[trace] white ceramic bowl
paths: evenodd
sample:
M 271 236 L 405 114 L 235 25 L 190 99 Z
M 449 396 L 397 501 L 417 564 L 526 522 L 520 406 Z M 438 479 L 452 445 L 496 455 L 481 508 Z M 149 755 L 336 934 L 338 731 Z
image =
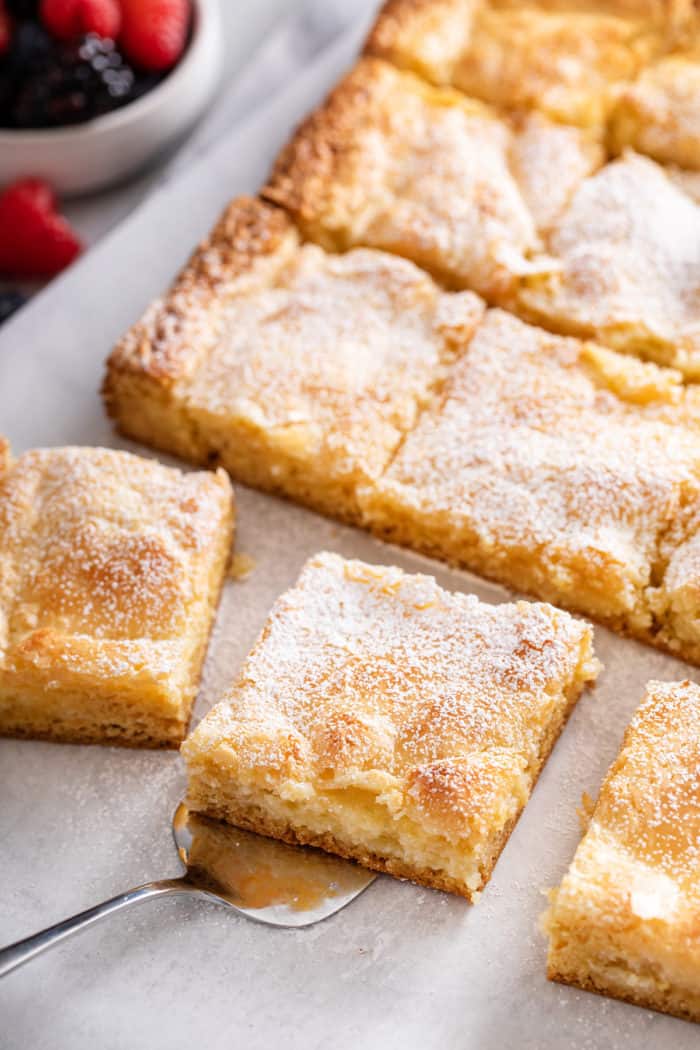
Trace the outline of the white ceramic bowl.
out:
M 194 0 L 194 21 L 192 37 L 187 52 L 164 81 L 137 101 L 84 124 L 55 129 L 35 130 L 0 130 L 0 186 L 26 176 L 45 178 L 59 194 L 69 196 L 96 190 L 123 179 L 145 165 L 190 127 L 201 113 L 215 90 L 221 72 L 223 53 L 221 16 L 217 0 Z

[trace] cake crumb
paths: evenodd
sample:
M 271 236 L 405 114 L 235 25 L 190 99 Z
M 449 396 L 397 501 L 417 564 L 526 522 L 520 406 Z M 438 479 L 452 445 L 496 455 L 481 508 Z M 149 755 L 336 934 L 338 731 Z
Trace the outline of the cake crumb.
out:
M 242 552 L 234 555 L 232 559 L 229 571 L 229 577 L 234 580 L 241 581 L 248 579 L 256 567 L 256 563 L 252 556 Z

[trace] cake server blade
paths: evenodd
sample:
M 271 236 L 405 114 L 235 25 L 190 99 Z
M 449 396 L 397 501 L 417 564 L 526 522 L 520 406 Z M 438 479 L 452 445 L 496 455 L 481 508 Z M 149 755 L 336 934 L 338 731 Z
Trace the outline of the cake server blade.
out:
M 224 905 L 255 921 L 277 927 L 296 928 L 310 926 L 337 913 L 367 888 L 377 876 L 359 866 L 314 849 L 289 845 L 253 834 L 190 812 L 182 802 L 173 817 L 173 833 L 178 853 L 186 869 L 182 876 L 141 885 L 0 950 L 0 976 L 4 976 L 41 953 L 100 920 L 133 904 L 165 895 L 188 894 Z

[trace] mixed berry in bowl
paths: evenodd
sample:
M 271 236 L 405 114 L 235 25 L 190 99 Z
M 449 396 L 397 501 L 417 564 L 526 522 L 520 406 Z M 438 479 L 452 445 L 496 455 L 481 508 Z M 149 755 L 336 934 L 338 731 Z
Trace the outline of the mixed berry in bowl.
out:
M 160 83 L 178 63 L 187 47 L 192 21 L 191 0 L 0 0 L 0 128 L 13 129 L 55 128 L 83 123 L 114 111 L 142 97 Z

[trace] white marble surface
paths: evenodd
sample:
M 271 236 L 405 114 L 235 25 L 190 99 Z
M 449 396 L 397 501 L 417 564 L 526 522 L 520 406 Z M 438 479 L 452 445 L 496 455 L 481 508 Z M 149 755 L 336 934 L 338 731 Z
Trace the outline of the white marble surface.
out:
M 152 902 L 79 936 L 0 982 L 0 1047 L 4 1050 L 239 1050 L 357 1050 L 671 1050 L 697 1050 L 698 1027 L 548 982 L 544 978 L 545 943 L 537 928 L 546 888 L 561 879 L 579 838 L 576 809 L 583 791 L 595 794 L 648 678 L 699 677 L 683 664 L 598 629 L 597 651 L 607 666 L 597 690 L 580 701 L 478 905 L 382 877 L 346 911 L 316 928 L 293 932 L 263 928 L 213 906 L 173 900 Z M 57 281 L 0 331 L 0 428 L 17 448 L 66 442 L 119 444 L 104 417 L 97 394 L 106 354 L 113 341 L 162 287 L 232 194 L 255 189 L 291 126 L 317 101 L 352 58 L 359 33 L 336 45 L 246 126 L 150 198 L 71 271 Z M 12 940 L 146 879 L 178 872 L 168 821 L 184 786 L 179 755 L 0 741 L 1 845 L 0 942 Z M 248 581 L 227 583 L 196 715 L 200 718 L 235 673 L 276 595 L 294 579 L 305 556 L 321 548 L 423 570 L 426 562 L 299 509 L 239 487 L 240 546 L 258 565 Z M 440 583 L 499 602 L 503 590 L 432 564 Z

